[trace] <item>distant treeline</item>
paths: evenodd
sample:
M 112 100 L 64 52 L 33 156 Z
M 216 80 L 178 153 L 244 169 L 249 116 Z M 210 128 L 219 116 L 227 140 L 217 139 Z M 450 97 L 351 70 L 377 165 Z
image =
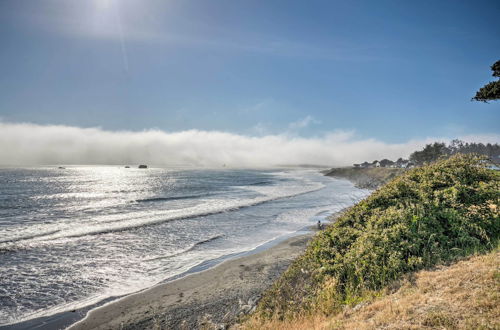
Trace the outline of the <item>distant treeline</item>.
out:
M 436 142 L 426 145 L 422 150 L 413 152 L 410 156 L 408 160 L 401 158 L 394 162 L 388 159 L 384 159 L 380 161 L 376 160 L 372 162 L 366 162 L 359 164 L 353 164 L 354 167 L 368 168 L 373 167 L 385 167 L 408 168 L 434 162 L 440 159 L 445 159 L 456 154 L 473 154 L 487 156 L 492 163 L 499 164 L 500 162 L 500 145 L 496 143 L 494 144 L 489 143 L 485 144 L 481 143 L 470 143 L 455 139 L 448 144 L 441 142 Z
M 434 162 L 439 159 L 446 158 L 459 153 L 462 154 L 475 154 L 487 156 L 492 161 L 496 163 L 500 162 L 500 145 L 496 143 L 494 144 L 489 143 L 485 144 L 481 143 L 469 143 L 456 139 L 447 145 L 445 143 L 435 142 L 431 144 L 427 144 L 422 150 L 413 152 L 410 156 L 410 161 L 418 165 Z

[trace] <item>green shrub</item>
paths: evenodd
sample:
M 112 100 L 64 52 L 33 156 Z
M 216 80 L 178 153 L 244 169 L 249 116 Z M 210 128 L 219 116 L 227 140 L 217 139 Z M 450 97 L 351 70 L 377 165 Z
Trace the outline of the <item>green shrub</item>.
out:
M 292 317 L 312 309 L 329 313 L 345 304 L 357 303 L 366 294 L 383 288 L 404 274 L 441 263 L 453 261 L 461 257 L 495 248 L 500 234 L 499 200 L 500 196 L 499 174 L 481 165 L 480 158 L 469 155 L 458 155 L 424 167 L 411 170 L 393 180 L 347 211 L 333 224 L 314 238 L 303 256 L 296 260 L 285 273 L 264 296 L 258 307 L 258 315 L 265 317 Z

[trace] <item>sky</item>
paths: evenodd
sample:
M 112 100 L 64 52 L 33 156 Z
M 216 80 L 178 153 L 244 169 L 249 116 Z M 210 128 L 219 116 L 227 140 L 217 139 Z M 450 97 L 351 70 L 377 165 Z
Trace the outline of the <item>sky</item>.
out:
M 282 139 L 292 145 L 297 141 L 318 142 L 317 147 L 330 145 L 323 153 L 334 153 L 320 162 L 348 162 L 362 159 L 361 153 L 374 147 L 369 141 L 388 148 L 375 149 L 374 157 L 407 155 L 409 150 L 433 139 L 470 138 L 488 138 L 490 142 L 500 142 L 500 102 L 480 103 L 470 101 L 477 89 L 493 79 L 489 66 L 500 58 L 500 1 L 329 1 L 139 0 L 2 0 L 0 5 L 0 122 L 3 130 L 0 134 L 0 164 L 10 157 L 25 162 L 85 161 L 83 149 L 76 158 L 25 158 L 11 154 L 14 139 L 27 148 L 15 151 L 25 155 L 31 152 L 42 154 L 49 148 L 61 147 L 51 137 L 57 129 L 75 136 L 88 130 L 107 136 L 135 137 L 158 133 L 166 145 L 178 134 L 194 138 L 198 133 L 220 138 L 211 142 L 222 146 L 228 137 L 262 143 Z M 176 160 L 215 164 L 222 159 L 199 156 L 201 152 L 188 138 L 184 147 L 194 155 Z M 243 162 L 233 144 L 223 151 L 236 163 Z M 293 158 L 294 162 L 309 163 L 317 158 L 309 155 Z M 363 149 L 342 148 L 345 141 L 352 147 L 364 141 Z M 47 142 L 37 150 L 30 144 L 31 140 Z M 271 159 L 276 149 L 271 149 L 262 159 Z M 123 154 L 113 161 L 125 161 L 127 156 Z M 91 161 L 109 162 L 97 157 Z M 87 145 L 85 150 L 99 146 Z

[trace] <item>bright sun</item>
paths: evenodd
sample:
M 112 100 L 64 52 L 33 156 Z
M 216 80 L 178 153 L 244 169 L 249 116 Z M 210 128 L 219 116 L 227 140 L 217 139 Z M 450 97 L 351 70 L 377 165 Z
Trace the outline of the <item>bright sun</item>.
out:
M 96 6 L 99 10 L 105 10 L 109 9 L 114 1 L 112 0 L 95 0 Z

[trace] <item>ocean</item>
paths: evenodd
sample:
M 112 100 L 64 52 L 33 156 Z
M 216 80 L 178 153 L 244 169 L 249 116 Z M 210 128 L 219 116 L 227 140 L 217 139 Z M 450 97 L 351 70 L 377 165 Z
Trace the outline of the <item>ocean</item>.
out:
M 0 326 L 88 306 L 108 298 L 135 292 L 182 274 L 205 262 L 251 250 L 270 242 L 293 234 L 366 197 L 370 191 L 355 188 L 350 182 L 323 176 L 318 170 L 302 169 L 211 169 L 152 168 L 144 169 L 109 166 L 74 166 L 70 167 L 0 168 Z

